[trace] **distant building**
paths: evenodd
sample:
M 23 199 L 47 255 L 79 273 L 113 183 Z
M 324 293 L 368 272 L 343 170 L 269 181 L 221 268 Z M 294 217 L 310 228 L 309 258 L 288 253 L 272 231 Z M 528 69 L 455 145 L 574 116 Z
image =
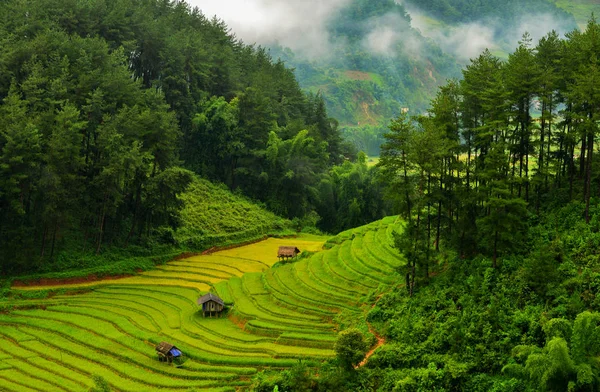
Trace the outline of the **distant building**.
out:
M 281 260 L 287 260 L 287 259 L 296 257 L 300 252 L 300 251 L 297 247 L 293 246 L 280 246 L 279 248 L 277 257 Z
M 198 305 L 202 306 L 203 316 L 206 317 L 207 312 L 211 318 L 214 312 L 218 316 L 224 309 L 224 302 L 221 298 L 214 294 L 209 293 L 201 297 L 197 300 Z
M 171 344 L 163 341 L 156 346 L 156 351 L 160 362 L 174 363 L 177 365 L 181 365 L 184 361 L 183 353 L 178 348 Z

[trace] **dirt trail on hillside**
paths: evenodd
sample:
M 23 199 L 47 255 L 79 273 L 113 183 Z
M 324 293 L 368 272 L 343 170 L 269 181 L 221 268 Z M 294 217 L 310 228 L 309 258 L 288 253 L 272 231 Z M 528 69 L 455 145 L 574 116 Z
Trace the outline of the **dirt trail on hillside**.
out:
M 375 331 L 369 323 L 368 325 L 369 327 L 369 331 L 375 336 L 377 340 L 377 344 L 365 355 L 365 358 L 354 368 L 359 368 L 363 366 L 367 363 L 369 359 L 375 352 L 379 347 L 383 346 L 386 342 L 386 340 Z
M 357 369 L 363 366 L 367 363 L 369 358 L 374 354 L 377 349 L 385 344 L 386 340 L 375 331 L 370 323 L 366 322 L 369 328 L 369 332 L 375 336 L 377 340 L 377 344 L 368 351 L 364 358 L 355 368 Z M 382 292 L 377 298 L 377 299 L 370 309 L 372 309 L 375 307 L 384 294 Z

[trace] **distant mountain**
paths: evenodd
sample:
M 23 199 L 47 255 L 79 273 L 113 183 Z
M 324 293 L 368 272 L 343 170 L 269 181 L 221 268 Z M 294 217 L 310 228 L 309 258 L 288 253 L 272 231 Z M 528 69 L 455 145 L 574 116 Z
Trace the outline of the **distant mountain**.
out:
M 271 45 L 270 52 L 275 59 L 279 58 L 293 68 L 301 86 L 312 93 L 322 95 L 327 105 L 329 115 L 337 120 L 345 138 L 370 155 L 378 155 L 380 143 L 389 121 L 405 110 L 414 115 L 424 112 L 439 86 L 449 78 L 461 78 L 460 67 L 487 48 L 499 57 L 506 57 L 525 31 L 529 31 L 535 41 L 553 28 L 563 33 L 578 27 L 574 17 L 564 9 L 562 2 L 549 0 L 509 0 L 501 4 L 491 0 L 475 2 L 464 0 L 406 0 L 401 4 L 394 0 L 371 1 L 365 0 L 352 0 L 328 22 L 327 27 L 330 39 L 327 56 L 308 58 L 281 46 Z
M 280 58 L 289 66 L 293 68 L 302 87 L 316 94 L 322 95 L 326 102 L 329 115 L 339 121 L 343 132 L 352 139 L 352 133 L 364 136 L 365 140 L 350 140 L 372 155 L 378 153 L 377 136 L 384 131 L 375 131 L 375 139 L 367 135 L 370 128 L 384 129 L 388 121 L 403 111 L 418 113 L 426 110 L 428 103 L 438 86 L 448 78 L 459 76 L 459 66 L 454 56 L 446 53 L 432 40 L 425 37 L 411 26 L 411 19 L 403 6 L 392 0 L 374 2 L 365 0 L 353 0 L 329 22 L 330 46 L 329 55 L 315 59 L 303 58 L 289 49 L 276 46 L 271 48 L 271 55 L 275 58 Z M 358 127 L 361 131 L 355 132 Z
M 466 0 L 403 0 L 403 3 L 411 7 L 415 7 L 426 13 L 447 23 L 462 23 L 489 19 L 508 20 L 518 18 L 524 15 L 528 15 L 549 14 L 556 18 L 567 19 L 571 17 L 568 12 L 560 8 L 559 3 L 567 3 L 567 1 L 557 2 L 549 0 L 505 0 L 501 2 L 494 0 L 482 0 L 478 1 Z

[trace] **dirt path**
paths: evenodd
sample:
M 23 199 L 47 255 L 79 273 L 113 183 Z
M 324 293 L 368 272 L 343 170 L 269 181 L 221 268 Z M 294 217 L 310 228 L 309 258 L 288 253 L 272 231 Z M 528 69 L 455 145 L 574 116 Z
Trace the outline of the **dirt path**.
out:
M 367 363 L 369 358 L 374 354 L 377 349 L 386 343 L 385 339 L 381 336 L 374 330 L 370 324 L 368 324 L 369 328 L 369 331 L 375 336 L 377 340 L 377 344 L 365 355 L 365 357 L 355 368 L 359 368 L 363 366 Z
M 355 368 L 357 369 L 363 366 L 367 363 L 369 358 L 374 354 L 377 349 L 386 343 L 385 339 L 376 332 L 373 328 L 371 324 L 367 322 L 369 328 L 369 332 L 375 336 L 377 340 L 377 344 L 368 351 L 364 358 Z M 375 302 L 372 306 L 371 309 L 375 307 L 381 298 L 383 297 L 384 293 L 381 293 L 377 298 Z

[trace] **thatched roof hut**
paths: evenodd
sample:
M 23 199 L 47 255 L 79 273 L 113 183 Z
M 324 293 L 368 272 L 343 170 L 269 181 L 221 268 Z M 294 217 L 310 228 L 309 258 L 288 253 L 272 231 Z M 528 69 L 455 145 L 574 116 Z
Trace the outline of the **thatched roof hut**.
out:
M 224 309 L 224 302 L 221 298 L 216 295 L 212 293 L 207 293 L 209 294 L 204 295 L 198 299 L 197 303 L 202 307 L 203 315 L 206 316 L 207 311 L 211 317 L 214 311 L 218 316 Z
M 300 252 L 300 251 L 297 247 L 293 246 L 280 246 L 278 252 L 278 258 L 283 259 L 292 258 L 297 256 Z
M 167 342 L 163 341 L 158 344 L 155 348 L 159 359 L 158 361 L 171 363 L 175 360 L 177 362 L 181 362 L 183 359 L 183 353 L 178 348 L 171 344 Z

